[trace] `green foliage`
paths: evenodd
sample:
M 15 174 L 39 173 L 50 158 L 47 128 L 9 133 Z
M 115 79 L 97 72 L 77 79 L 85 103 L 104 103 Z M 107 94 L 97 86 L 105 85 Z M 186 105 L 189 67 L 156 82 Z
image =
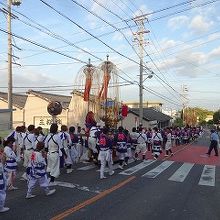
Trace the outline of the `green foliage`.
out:
M 183 122 L 182 118 L 176 118 L 173 124 L 173 126 L 183 127 Z
M 213 120 L 214 124 L 219 124 L 220 120 L 220 110 L 219 110 L 215 112 L 213 116 Z
M 200 123 L 204 121 L 206 120 L 204 119 L 206 119 L 208 115 L 213 115 L 214 114 L 213 111 L 209 111 L 209 110 L 197 107 L 195 108 L 194 109 L 198 118 L 198 120 Z
M 205 121 L 201 121 L 200 120 L 199 125 L 204 126 L 208 123 L 204 120 Z
M 210 120 L 206 123 L 209 125 L 213 125 L 214 124 L 213 120 Z

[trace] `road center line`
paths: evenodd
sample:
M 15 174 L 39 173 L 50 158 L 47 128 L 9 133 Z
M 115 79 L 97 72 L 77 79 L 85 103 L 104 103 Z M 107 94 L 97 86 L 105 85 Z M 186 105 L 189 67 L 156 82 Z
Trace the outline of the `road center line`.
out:
M 99 200 L 116 190 L 127 184 L 131 181 L 135 179 L 137 177 L 133 176 L 129 178 L 116 185 L 111 188 L 106 190 L 95 196 L 73 207 L 51 218 L 51 220 L 59 220 L 63 219 L 71 214 L 72 214 L 77 211 Z

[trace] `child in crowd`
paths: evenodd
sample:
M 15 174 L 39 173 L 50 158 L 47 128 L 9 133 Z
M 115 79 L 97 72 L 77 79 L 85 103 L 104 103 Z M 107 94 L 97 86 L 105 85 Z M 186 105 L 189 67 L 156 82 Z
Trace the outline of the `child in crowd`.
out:
M 16 176 L 17 164 L 17 157 L 14 151 L 13 152 L 13 148 L 15 140 L 12 136 L 10 136 L 4 141 L 3 146 L 4 144 L 4 153 L 6 157 L 5 165 L 5 169 L 7 178 L 7 182 L 8 190 L 13 190 L 18 189 L 18 188 L 14 186 Z
M 26 198 L 29 199 L 34 197 L 36 196 L 32 194 L 32 191 L 36 183 L 39 183 L 40 187 L 42 187 L 44 190 L 47 196 L 52 195 L 56 190 L 54 189 L 50 190 L 49 187 L 49 183 L 46 172 L 46 163 L 45 159 L 42 154 L 42 152 L 41 152 L 44 146 L 42 142 L 38 142 L 37 146 L 36 144 L 36 149 L 32 152 L 29 164 L 28 165 L 27 171 L 28 179 L 28 188 Z
M 4 154 L 3 149 L 0 149 L 0 213 L 3 212 L 5 212 L 9 210 L 9 208 L 4 206 L 5 205 L 6 193 L 6 178 L 4 172 L 4 156 L 5 158 Z

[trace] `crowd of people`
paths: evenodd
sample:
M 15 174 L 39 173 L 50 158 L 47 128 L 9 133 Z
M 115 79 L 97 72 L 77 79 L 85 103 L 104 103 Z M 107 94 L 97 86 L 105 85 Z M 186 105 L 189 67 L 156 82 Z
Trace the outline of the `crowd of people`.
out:
M 128 164 L 128 160 L 132 158 L 135 160 L 144 160 L 153 157 L 156 161 L 164 150 L 166 158 L 173 155 L 172 148 L 181 144 L 187 144 L 192 140 L 197 139 L 202 133 L 202 129 L 189 127 L 183 128 L 176 127 L 172 128 L 159 129 L 156 127 L 152 129 L 146 129 L 141 126 L 137 128 L 134 127 L 131 132 L 125 129 L 121 126 L 114 130 L 106 127 L 101 128 L 98 124 L 94 124 L 87 130 L 72 126 L 68 128 L 66 125 L 62 125 L 58 132 L 58 125 L 54 123 L 50 127 L 49 133 L 45 135 L 41 127 L 36 127 L 30 124 L 27 128 L 24 126 L 19 126 L 6 137 L 3 140 L 3 146 L 0 153 L 0 212 L 4 212 L 10 209 L 4 206 L 6 195 L 6 190 L 16 190 L 16 171 L 19 163 L 23 163 L 25 171 L 21 178 L 27 181 L 27 189 L 26 198 L 29 199 L 35 197 L 32 192 L 37 183 L 43 188 L 47 196 L 54 194 L 56 189 L 51 189 L 55 184 L 55 179 L 59 177 L 61 168 L 65 168 L 68 174 L 72 172 L 74 164 L 83 161 L 92 161 L 100 167 L 100 179 L 105 179 L 105 167 L 108 166 L 110 176 L 114 174 L 113 163 L 117 161 L 119 169 L 123 169 Z

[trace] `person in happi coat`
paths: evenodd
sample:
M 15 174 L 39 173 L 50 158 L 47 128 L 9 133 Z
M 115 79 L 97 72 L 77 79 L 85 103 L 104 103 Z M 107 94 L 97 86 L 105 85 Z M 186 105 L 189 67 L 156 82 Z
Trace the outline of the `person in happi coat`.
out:
M 28 188 L 26 196 L 27 200 L 36 196 L 32 194 L 32 192 L 37 183 L 44 189 L 46 195 L 48 196 L 53 194 L 57 190 L 53 189 L 50 189 L 49 187 L 49 183 L 46 172 L 46 162 L 43 154 L 42 151 L 44 147 L 44 146 L 43 142 L 38 142 L 36 146 L 36 148 L 32 153 L 29 162 L 27 170 L 28 179 L 27 184 Z

